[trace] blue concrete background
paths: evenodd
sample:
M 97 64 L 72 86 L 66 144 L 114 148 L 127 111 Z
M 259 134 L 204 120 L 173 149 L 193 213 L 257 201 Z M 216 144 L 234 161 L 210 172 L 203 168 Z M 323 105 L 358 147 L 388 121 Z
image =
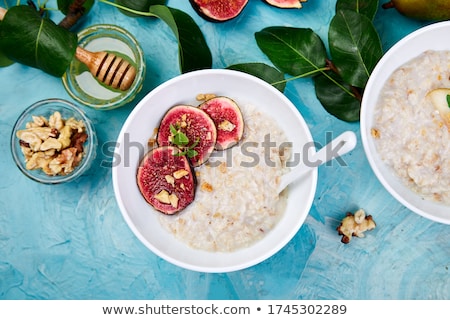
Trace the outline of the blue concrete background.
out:
M 99 164 L 109 156 L 100 152 L 90 172 L 75 183 L 52 186 L 38 184 L 24 177 L 13 163 L 9 144 L 12 127 L 22 110 L 38 100 L 55 97 L 72 100 L 63 88 L 61 80 L 20 64 L 0 69 L 0 235 L 0 299 L 446 299 L 450 298 L 450 226 L 429 221 L 406 209 L 387 193 L 375 177 L 367 161 L 360 140 L 356 149 L 344 157 L 348 167 L 336 165 L 320 167 L 318 186 L 313 206 L 302 228 L 287 246 L 271 258 L 251 268 L 226 274 L 207 274 L 184 270 L 161 259 L 148 250 L 132 233 L 123 219 L 115 200 L 111 180 L 111 169 Z M 309 0 L 301 10 L 282 10 L 271 7 L 260 1 L 252 0 L 237 19 L 221 24 L 206 22 L 194 12 L 188 1 L 168 1 L 169 6 L 180 9 L 192 16 L 201 28 L 212 51 L 214 68 L 222 68 L 235 63 L 252 62 L 269 62 L 256 45 L 254 33 L 268 26 L 311 27 L 326 43 L 329 23 L 334 13 L 335 1 Z M 134 101 L 119 109 L 102 112 L 84 108 L 96 127 L 100 146 L 115 140 L 126 118 L 141 97 L 161 83 L 179 74 L 177 43 L 169 28 L 157 19 L 127 17 L 109 5 L 98 2 L 77 29 L 100 23 L 112 23 L 125 28 L 135 35 L 146 54 L 147 75 L 143 90 Z M 359 124 L 340 121 L 327 113 L 318 102 L 310 78 L 289 82 L 285 92 L 305 118 L 316 141 L 322 144 L 326 142 L 326 132 L 355 131 L 359 135 Z M 385 50 L 409 33 L 426 24 L 403 17 L 394 10 L 387 11 L 380 8 L 374 21 Z M 377 228 L 347 245 L 341 243 L 336 228 L 347 211 L 354 211 L 362 207 L 375 218 Z M 55 7 L 56 1 L 49 1 L 47 7 Z M 58 21 L 58 12 L 52 16 Z

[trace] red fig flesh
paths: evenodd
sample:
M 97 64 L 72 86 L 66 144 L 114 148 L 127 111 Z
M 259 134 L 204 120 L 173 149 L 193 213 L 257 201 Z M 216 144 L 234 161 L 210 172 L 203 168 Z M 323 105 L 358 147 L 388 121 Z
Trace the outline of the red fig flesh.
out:
M 195 155 L 188 157 L 194 167 L 198 166 L 207 161 L 215 146 L 217 137 L 217 131 L 214 122 L 208 114 L 199 108 L 187 105 L 177 105 L 167 111 L 160 123 L 157 138 L 157 142 L 159 146 L 177 145 L 183 152 L 193 150 Z M 188 141 L 185 145 L 177 144 L 173 129 L 185 135 Z
M 190 165 L 189 160 L 184 156 L 177 155 L 180 151 L 178 148 L 171 146 L 153 148 L 142 160 L 138 169 L 137 176 L 137 182 L 139 189 L 146 201 L 159 211 L 169 215 L 174 214 L 184 209 L 194 200 L 195 196 L 196 181 L 194 172 Z
M 308 0 L 263 0 L 267 3 L 275 7 L 288 9 L 291 8 L 302 8 L 302 2 L 306 2 Z
M 219 96 L 208 100 L 201 104 L 199 108 L 205 111 L 212 119 L 217 129 L 217 139 L 215 149 L 222 150 L 229 148 L 238 143 L 242 139 L 244 128 L 244 123 L 241 111 L 236 102 L 227 97 Z
M 230 20 L 238 16 L 242 11 L 247 4 L 249 0 L 190 0 L 191 4 L 198 14 L 208 20 L 216 22 L 222 22 Z

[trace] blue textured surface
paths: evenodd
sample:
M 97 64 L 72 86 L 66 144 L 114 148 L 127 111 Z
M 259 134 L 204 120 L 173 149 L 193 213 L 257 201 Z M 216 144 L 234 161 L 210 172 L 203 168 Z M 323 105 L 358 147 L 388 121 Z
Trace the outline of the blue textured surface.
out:
M 343 158 L 349 166 L 324 166 L 319 169 L 319 182 L 313 206 L 305 224 L 289 244 L 273 257 L 251 268 L 227 274 L 204 274 L 181 269 L 157 257 L 139 242 L 124 221 L 114 198 L 110 168 L 100 166 L 101 160 L 111 160 L 100 151 L 91 171 L 76 183 L 53 186 L 41 185 L 24 177 L 15 166 L 10 153 L 9 140 L 13 124 L 23 109 L 38 100 L 55 97 L 71 100 L 59 79 L 47 75 L 38 70 L 16 64 L 0 70 L 0 233 L 0 299 L 450 299 L 450 226 L 429 221 L 404 208 L 384 190 L 369 167 L 360 142 L 355 150 Z M 183 10 L 194 18 L 204 33 L 213 54 L 213 68 L 222 68 L 235 63 L 252 62 L 269 62 L 256 45 L 253 34 L 265 27 L 278 25 L 313 28 L 326 42 L 329 23 L 334 13 L 335 1 L 309 0 L 301 10 L 281 10 L 266 5 L 261 1 L 252 0 L 237 19 L 221 24 L 215 24 L 202 20 L 193 10 L 188 1 L 168 1 L 169 6 Z M 125 28 L 135 35 L 145 52 L 147 63 L 147 77 L 143 89 L 135 101 L 120 109 L 102 112 L 85 108 L 87 115 L 93 120 L 99 139 L 99 146 L 115 140 L 126 118 L 141 97 L 159 84 L 179 74 L 176 40 L 168 27 L 156 19 L 126 17 L 114 8 L 97 2 L 78 29 L 97 23 L 113 23 Z M 326 113 L 315 97 L 313 86 L 309 78 L 288 83 L 286 93 L 304 116 L 316 141 L 324 145 L 327 131 L 337 136 L 342 131 L 353 130 L 359 134 L 359 125 L 342 122 Z M 405 35 L 426 24 L 403 17 L 393 10 L 385 11 L 380 8 L 375 20 L 385 51 Z M 341 243 L 336 228 L 346 211 L 353 211 L 363 207 L 377 221 L 377 228 L 347 245 Z M 48 6 L 52 7 L 56 1 L 49 1 Z

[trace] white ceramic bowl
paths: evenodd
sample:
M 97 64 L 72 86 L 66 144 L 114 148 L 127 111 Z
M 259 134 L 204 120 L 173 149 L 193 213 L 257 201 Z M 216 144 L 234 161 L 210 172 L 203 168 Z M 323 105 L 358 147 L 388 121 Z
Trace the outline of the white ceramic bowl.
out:
M 410 210 L 424 217 L 440 223 L 450 224 L 450 207 L 433 201 L 425 200 L 419 195 L 408 188 L 396 177 L 391 169 L 385 165 L 377 152 L 374 140 L 371 135 L 371 129 L 374 123 L 374 113 L 378 97 L 386 81 L 397 68 L 428 50 L 450 50 L 450 22 L 440 22 L 422 28 L 408 35 L 397 43 L 384 55 L 375 68 L 367 84 L 363 98 L 361 109 L 361 132 L 364 149 L 370 164 L 374 172 L 379 180 L 389 193 Z
M 312 137 L 304 120 L 296 108 L 283 94 L 267 83 L 258 78 L 237 71 L 225 70 L 202 70 L 184 74 L 168 81 L 147 94 L 134 109 L 124 124 L 118 138 L 112 174 L 115 195 L 119 206 L 125 220 L 138 239 L 152 251 L 163 259 L 186 269 L 204 272 L 228 272 L 250 267 L 268 258 L 285 246 L 298 231 L 308 214 L 314 197 L 317 181 L 317 167 L 301 180 L 290 186 L 288 203 L 284 215 L 275 228 L 261 240 L 250 247 L 229 253 L 218 253 L 192 249 L 163 229 L 158 220 L 160 213 L 154 210 L 142 197 L 136 183 L 136 171 L 143 153 L 141 146 L 147 146 L 148 141 L 163 115 L 173 105 L 183 103 L 199 105 L 195 98 L 198 93 L 213 93 L 234 98 L 238 104 L 252 104 L 273 117 L 284 129 L 288 139 L 293 143 L 293 153 L 301 153 L 304 145 L 312 142 Z

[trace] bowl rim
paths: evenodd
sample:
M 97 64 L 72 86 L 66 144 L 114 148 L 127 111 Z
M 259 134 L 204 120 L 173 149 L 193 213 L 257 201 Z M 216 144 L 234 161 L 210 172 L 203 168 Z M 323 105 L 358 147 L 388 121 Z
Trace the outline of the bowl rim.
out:
M 106 32 L 117 32 L 128 41 L 127 45 L 136 56 L 136 60 L 137 70 L 135 82 L 132 85 L 123 95 L 119 95 L 119 98 L 108 99 L 100 100 L 99 98 L 97 102 L 92 102 L 87 99 L 83 99 L 73 87 L 72 80 L 68 73 L 69 73 L 70 65 L 62 77 L 63 86 L 71 97 L 78 102 L 90 108 L 98 110 L 112 110 L 123 106 L 132 101 L 142 88 L 145 77 L 146 70 L 145 55 L 142 48 L 134 35 L 123 28 L 112 24 L 94 24 L 80 31 L 77 35 L 80 42 L 91 33 L 103 30 Z
M 305 179 L 310 179 L 311 183 L 309 186 L 311 190 L 304 205 L 306 213 L 297 220 L 290 230 L 284 230 L 283 241 L 278 242 L 256 258 L 252 258 L 245 261 L 218 266 L 211 266 L 197 265 L 172 256 L 156 246 L 147 239 L 140 231 L 127 211 L 126 205 L 121 196 L 121 187 L 119 179 L 118 166 L 113 166 L 112 171 L 112 177 L 113 185 L 116 201 L 124 219 L 128 226 L 134 234 L 148 249 L 161 258 L 172 264 L 185 269 L 199 272 L 214 273 L 231 272 L 241 270 L 258 264 L 271 257 L 288 244 L 299 231 L 310 211 L 312 206 L 317 186 L 318 168 L 314 168 Z M 305 130 L 306 139 L 313 142 L 311 133 L 303 117 L 291 101 L 283 94 L 266 82 L 252 75 L 238 71 L 226 69 L 205 69 L 185 73 L 172 78 L 161 84 L 151 91 L 140 101 L 127 118 L 118 136 L 115 153 L 120 154 L 120 147 L 122 140 L 127 128 L 139 112 L 155 95 L 180 81 L 184 81 L 193 77 L 199 76 L 201 77 L 213 75 L 218 76 L 226 76 L 243 77 L 247 81 L 252 81 L 278 95 L 289 107 L 294 108 L 302 125 L 301 130 Z M 212 252 L 221 261 L 225 260 L 230 253 Z M 258 242 L 250 247 L 256 246 Z M 280 224 L 283 218 L 277 223 Z
M 83 174 L 90 166 L 95 157 L 97 142 L 96 133 L 93 124 L 81 109 L 72 102 L 58 98 L 51 98 L 38 101 L 32 104 L 23 110 L 17 119 L 11 131 L 10 144 L 11 154 L 15 164 L 23 174 L 32 180 L 45 184 L 58 184 L 74 180 Z M 49 104 L 54 105 L 55 109 L 62 108 L 69 110 L 74 113 L 74 117 L 78 120 L 83 120 L 88 134 L 88 139 L 86 143 L 88 146 L 86 154 L 83 157 L 82 161 L 70 174 L 64 175 L 57 175 L 53 176 L 47 175 L 36 175 L 26 168 L 22 153 L 15 147 L 19 141 L 16 135 L 16 131 L 21 130 L 26 123 L 26 119 L 34 115 L 33 112 L 44 106 L 49 105 Z M 38 111 L 35 115 L 39 115 Z
M 393 177 L 387 177 L 384 172 L 392 172 L 392 169 L 386 166 L 377 152 L 373 152 L 374 148 L 373 143 L 370 139 L 370 125 L 373 119 L 369 118 L 371 116 L 376 103 L 371 101 L 367 93 L 362 98 L 360 123 L 361 129 L 361 139 L 366 156 L 371 167 L 377 178 L 388 192 L 398 201 L 404 206 L 413 212 L 429 220 L 445 224 L 450 224 L 450 217 L 437 216 L 427 210 L 421 208 L 417 203 L 421 204 L 423 203 L 439 210 L 450 210 L 449 206 L 430 200 L 423 199 L 416 193 L 399 181 L 390 182 Z M 375 91 L 373 88 L 379 86 L 382 81 L 380 90 L 385 82 L 377 78 L 382 75 L 388 79 L 392 73 L 398 68 L 420 54 L 432 49 L 427 48 L 408 51 L 407 57 L 398 54 L 405 46 L 421 37 L 425 36 L 431 32 L 450 31 L 450 21 L 443 21 L 441 22 L 436 22 L 418 29 L 402 38 L 389 49 L 378 62 L 370 76 L 365 89 L 365 93 Z M 395 68 L 387 66 L 392 60 Z M 383 74 L 385 68 L 390 70 L 389 74 Z M 399 180 L 396 176 L 392 180 Z M 400 188 L 403 192 L 396 190 Z M 450 47 L 446 50 L 450 51 Z

